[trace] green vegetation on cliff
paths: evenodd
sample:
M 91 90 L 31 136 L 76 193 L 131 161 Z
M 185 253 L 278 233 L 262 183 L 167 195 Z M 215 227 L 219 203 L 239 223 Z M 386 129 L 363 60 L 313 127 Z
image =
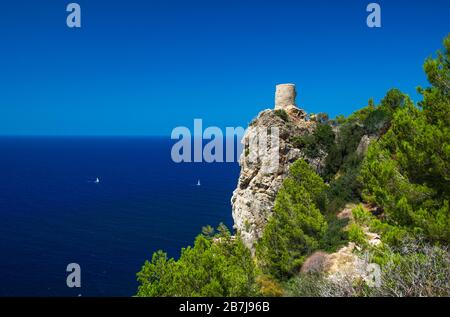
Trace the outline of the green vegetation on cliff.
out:
M 391 127 L 381 139 L 370 147 L 361 170 L 360 180 L 364 187 L 362 194 L 363 199 L 380 206 L 384 209 L 387 221 L 395 225 L 406 227 L 417 233 L 425 235 L 428 239 L 445 243 L 450 242 L 450 214 L 449 210 L 450 190 L 450 96 L 449 91 L 450 36 L 445 41 L 445 53 L 439 53 L 437 59 L 428 59 L 423 67 L 432 86 L 426 89 L 418 88 L 423 95 L 423 100 L 417 108 L 410 99 L 405 97 L 401 106 L 394 109 Z
M 274 213 L 265 227 L 264 234 L 257 246 L 257 256 L 259 264 L 266 273 L 279 279 L 283 279 L 294 275 L 299 269 L 307 255 L 319 248 L 328 228 L 325 218 L 317 206 L 323 204 L 325 184 L 319 175 L 318 176 L 305 161 L 299 160 L 291 167 L 289 176 L 284 182 L 282 187 L 278 193 L 274 208 Z
M 172 258 L 168 259 L 167 254 L 161 251 L 154 253 L 151 262 L 146 262 L 137 276 L 140 283 L 137 296 L 185 296 L 189 297 L 204 296 L 249 296 L 256 295 L 255 279 L 256 275 L 255 268 L 250 252 L 242 243 L 239 237 L 232 237 L 225 225 L 220 225 L 216 235 L 210 226 L 204 230 L 205 234 L 198 235 L 193 246 L 182 249 L 180 258 L 176 261 Z
M 282 296 L 450 296 L 450 254 L 448 250 L 450 239 L 450 69 L 450 35 L 444 41 L 444 51 L 425 61 L 424 70 L 432 86 L 418 89 L 424 99 L 417 104 L 397 89 L 390 90 L 378 106 L 371 99 L 368 105 L 347 118 L 340 117 L 330 121 L 324 114 L 317 119 L 317 128 L 313 133 L 293 140 L 295 145 L 303 151 L 307 157 L 317 159 L 325 154 L 324 167 L 318 175 L 303 159 L 295 162 L 277 195 L 273 212 L 256 247 L 254 258 L 241 241 L 239 235 L 233 236 L 221 225 L 217 235 L 211 227 L 206 227 L 193 246 L 183 249 L 178 260 L 170 259 L 161 251 L 154 253 L 151 263 L 147 261 L 138 275 L 139 287 L 138 296 L 253 296 L 257 295 Z M 380 266 L 380 281 L 375 287 L 363 279 L 337 281 L 328 278 L 317 269 L 312 273 L 305 272 L 307 258 L 315 252 L 318 261 L 328 252 L 334 252 L 350 240 L 373 262 Z M 360 205 L 353 209 L 349 226 L 336 214 L 349 203 L 363 203 L 371 208 L 364 208 Z M 367 232 L 380 235 L 380 244 L 372 245 L 367 241 Z M 284 112 L 277 115 L 289 121 Z M 320 267 L 320 261 L 308 265 Z

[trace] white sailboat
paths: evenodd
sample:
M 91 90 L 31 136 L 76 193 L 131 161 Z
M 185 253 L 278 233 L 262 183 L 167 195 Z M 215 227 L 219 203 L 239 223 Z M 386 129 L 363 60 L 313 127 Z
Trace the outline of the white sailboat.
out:
M 201 186 L 201 184 L 200 180 L 198 180 L 197 185 L 197 186 Z
M 97 184 L 100 183 L 100 178 L 99 180 L 98 176 L 94 182 L 95 183 Z

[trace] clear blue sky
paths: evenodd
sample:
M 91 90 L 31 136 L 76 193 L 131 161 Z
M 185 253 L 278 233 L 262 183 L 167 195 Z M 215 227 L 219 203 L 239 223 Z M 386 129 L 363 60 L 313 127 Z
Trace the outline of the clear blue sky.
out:
M 66 25 L 66 6 L 70 1 L 54 0 L 0 1 L 0 134 L 55 135 L 169 135 L 173 128 L 180 125 L 193 126 L 193 118 L 204 118 L 204 125 L 231 126 L 245 126 L 261 110 L 273 106 L 274 88 L 277 83 L 292 82 L 298 84 L 298 105 L 310 112 L 324 111 L 331 115 L 348 114 L 365 105 L 370 96 L 379 101 L 389 88 L 396 87 L 408 93 L 417 101 L 416 86 L 427 84 L 422 69 L 423 60 L 441 47 L 441 41 L 450 30 L 450 0 L 398 0 L 378 1 L 382 8 L 382 29 L 371 29 L 366 26 L 368 0 L 269 1 L 259 0 L 157 0 L 79 0 L 82 10 L 82 29 L 69 29 Z

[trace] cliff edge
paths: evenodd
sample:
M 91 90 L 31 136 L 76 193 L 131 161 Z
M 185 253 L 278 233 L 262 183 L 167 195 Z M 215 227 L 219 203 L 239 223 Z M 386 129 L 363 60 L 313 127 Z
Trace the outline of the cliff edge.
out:
M 288 173 L 291 165 L 298 159 L 302 158 L 309 162 L 317 171 L 323 166 L 323 160 L 319 159 L 311 160 L 299 149 L 294 146 L 295 138 L 312 132 L 316 125 L 315 121 L 310 119 L 305 111 L 296 106 L 295 99 L 297 95 L 295 84 L 282 84 L 276 86 L 274 110 L 268 109 L 261 112 L 250 124 L 241 142 L 245 149 L 241 155 L 240 160 L 241 171 L 237 186 L 231 198 L 234 227 L 240 235 L 245 245 L 254 253 L 255 242 L 262 236 L 263 229 L 272 211 L 277 193 Z M 251 147 L 250 144 L 258 144 L 262 132 L 267 132 L 269 141 L 274 141 L 278 145 L 266 151 L 262 151 L 260 147 Z M 268 163 L 272 168 L 267 168 Z M 269 131 L 277 131 L 276 134 Z

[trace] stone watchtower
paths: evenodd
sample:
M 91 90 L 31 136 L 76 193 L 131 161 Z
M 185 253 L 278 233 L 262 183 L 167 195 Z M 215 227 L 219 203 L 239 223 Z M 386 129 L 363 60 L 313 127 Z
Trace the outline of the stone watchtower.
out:
M 276 86 L 275 99 L 275 110 L 283 110 L 295 120 L 293 121 L 303 120 L 306 118 L 306 114 L 303 110 L 298 108 L 296 104 L 296 99 L 297 93 L 295 84 L 287 83 L 289 84 L 280 84 Z
M 296 90 L 295 84 L 280 84 L 276 86 L 275 101 L 275 110 L 283 110 L 287 111 L 287 110 L 292 107 L 289 106 L 296 106 L 295 100 L 297 95 Z

